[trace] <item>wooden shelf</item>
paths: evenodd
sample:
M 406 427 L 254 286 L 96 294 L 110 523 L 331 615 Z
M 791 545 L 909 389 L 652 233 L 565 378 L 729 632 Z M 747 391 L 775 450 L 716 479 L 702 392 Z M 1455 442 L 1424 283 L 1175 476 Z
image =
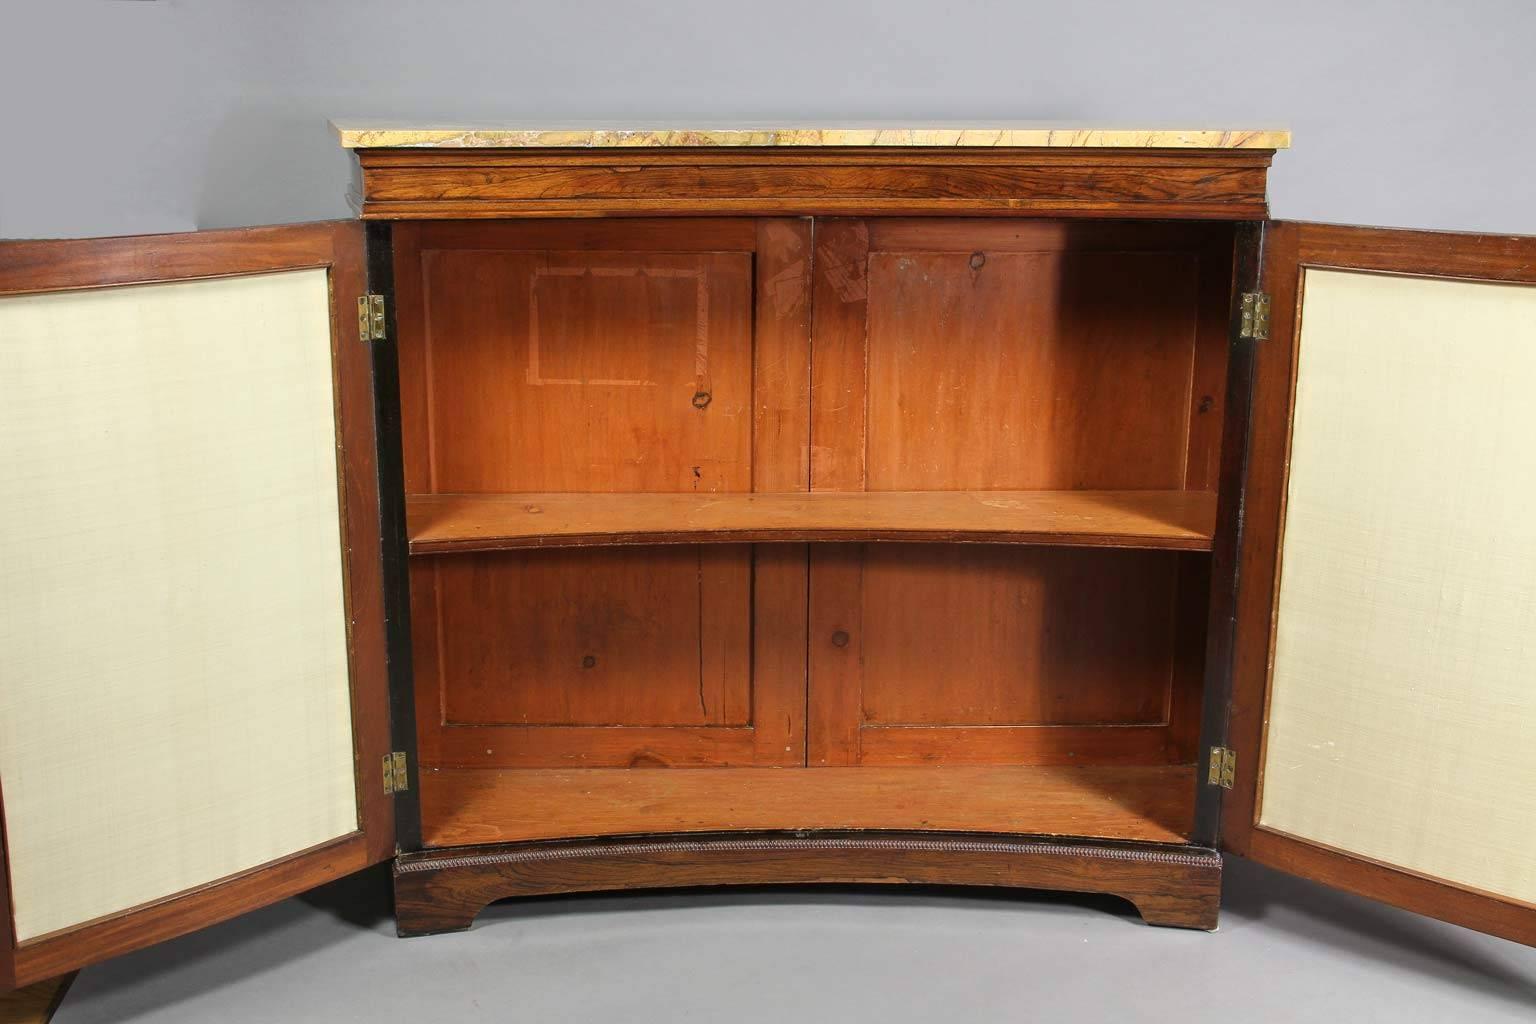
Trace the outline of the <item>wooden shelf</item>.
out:
M 1033 766 L 865 767 L 846 768 L 424 769 L 421 774 L 422 841 L 429 847 L 656 832 L 687 832 L 765 829 L 918 829 L 1061 835 L 1123 840 L 1183 842 L 1193 823 L 1194 768 L 1190 766 L 1037 767 Z
M 669 544 L 837 541 L 978 542 L 1210 551 L 1215 519 L 1215 494 L 1201 491 L 1080 491 L 890 492 L 824 492 L 708 494 L 454 494 L 409 496 L 408 525 L 411 553 L 421 554 L 559 547 Z

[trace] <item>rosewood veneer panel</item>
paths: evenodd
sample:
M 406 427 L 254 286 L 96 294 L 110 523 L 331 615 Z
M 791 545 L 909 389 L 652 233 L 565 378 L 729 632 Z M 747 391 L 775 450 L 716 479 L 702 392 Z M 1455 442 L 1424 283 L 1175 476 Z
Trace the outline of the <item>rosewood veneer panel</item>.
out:
M 746 149 L 639 149 L 595 150 L 360 149 L 364 217 L 397 219 L 619 216 L 670 214 L 827 215 L 974 214 L 1252 219 L 1266 216 L 1265 187 L 1272 150 L 1202 150 L 894 149 L 824 148 L 813 151 Z
M 395 905 L 400 935 L 415 935 L 467 929 L 486 904 L 507 897 L 602 890 L 755 884 L 924 884 L 1010 886 L 1113 894 L 1131 901 L 1149 924 L 1212 930 L 1216 927 L 1220 900 L 1221 857 L 1213 851 L 1193 847 L 1080 842 L 1029 836 L 940 835 L 910 831 L 818 834 L 758 833 L 680 837 L 664 836 L 579 842 L 518 844 L 473 850 L 423 853 L 402 858 L 395 866 Z

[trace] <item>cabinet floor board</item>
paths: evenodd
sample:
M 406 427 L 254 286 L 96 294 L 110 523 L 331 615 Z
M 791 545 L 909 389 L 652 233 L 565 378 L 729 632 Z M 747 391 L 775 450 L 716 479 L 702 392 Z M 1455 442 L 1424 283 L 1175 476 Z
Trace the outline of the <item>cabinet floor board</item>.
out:
M 598 769 L 425 769 L 422 774 L 423 839 L 431 847 L 622 834 L 773 829 L 912 829 L 1021 833 L 1167 842 L 1185 841 L 1193 821 L 1194 771 L 1193 766 L 1067 767 L 1011 766 L 957 767 L 864 767 L 848 768 Z

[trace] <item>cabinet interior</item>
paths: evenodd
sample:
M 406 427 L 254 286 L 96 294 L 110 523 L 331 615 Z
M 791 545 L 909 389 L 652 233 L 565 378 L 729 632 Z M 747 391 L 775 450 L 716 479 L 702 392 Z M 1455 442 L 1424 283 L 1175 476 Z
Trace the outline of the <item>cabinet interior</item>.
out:
M 768 828 L 901 828 L 1182 840 L 1191 830 L 1225 380 L 1233 237 L 1230 223 L 1040 220 L 699 218 L 397 223 L 394 238 L 423 840 L 429 846 L 578 836 Z

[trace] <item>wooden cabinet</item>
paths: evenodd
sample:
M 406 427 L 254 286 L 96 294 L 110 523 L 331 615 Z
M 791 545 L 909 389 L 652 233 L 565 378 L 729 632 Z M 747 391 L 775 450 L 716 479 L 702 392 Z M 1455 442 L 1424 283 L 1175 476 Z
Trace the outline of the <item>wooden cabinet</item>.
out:
M 0 983 L 16 986 L 179 934 L 392 857 L 402 934 L 462 929 L 493 899 L 555 892 L 774 882 L 950 882 L 1118 893 L 1156 924 L 1215 926 L 1223 848 L 1343 888 L 1525 942 L 1536 942 L 1531 659 L 1536 649 L 1528 382 L 1536 367 L 1536 240 L 1265 223 L 1264 177 L 1284 133 L 431 131 L 342 129 L 360 159 L 364 222 L 0 247 L 0 464 L 10 485 L 0 506 L 0 768 L 5 836 Z

